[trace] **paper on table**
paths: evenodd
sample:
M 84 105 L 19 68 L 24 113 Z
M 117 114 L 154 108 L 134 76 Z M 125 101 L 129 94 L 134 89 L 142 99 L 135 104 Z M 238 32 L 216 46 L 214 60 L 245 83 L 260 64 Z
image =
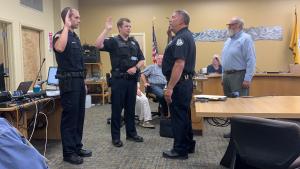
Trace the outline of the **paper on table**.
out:
M 50 97 L 57 96 L 61 95 L 60 94 L 60 90 L 56 90 L 52 91 L 46 91 L 46 95 Z
M 201 99 L 207 99 L 213 101 L 223 101 L 227 99 L 227 97 L 226 96 L 216 95 L 194 95 L 194 97 L 196 100 Z

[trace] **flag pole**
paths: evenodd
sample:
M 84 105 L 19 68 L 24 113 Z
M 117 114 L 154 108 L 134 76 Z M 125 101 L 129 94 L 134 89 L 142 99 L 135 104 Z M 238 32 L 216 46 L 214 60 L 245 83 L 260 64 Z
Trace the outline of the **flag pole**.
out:
M 157 62 L 155 60 L 155 56 L 156 56 L 158 52 L 157 43 L 155 32 L 154 26 L 154 22 L 156 19 L 155 15 L 154 17 L 153 15 L 152 22 L 152 59 L 153 63 Z

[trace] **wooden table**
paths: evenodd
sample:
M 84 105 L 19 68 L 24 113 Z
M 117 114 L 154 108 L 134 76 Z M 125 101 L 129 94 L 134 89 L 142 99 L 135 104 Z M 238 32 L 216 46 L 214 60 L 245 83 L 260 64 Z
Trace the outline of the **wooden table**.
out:
M 270 118 L 300 118 L 300 96 L 265 96 L 263 97 L 236 98 L 229 98 L 225 101 L 211 101 L 203 103 L 199 102 L 194 103 L 196 115 L 198 117 L 231 117 L 237 115 L 253 116 L 257 117 Z M 202 128 L 203 131 L 203 125 Z
M 250 96 L 300 96 L 300 90 L 296 90 L 300 87 L 300 74 L 284 73 L 256 73 L 253 78 L 250 88 Z M 199 78 L 195 78 L 194 81 L 200 83 L 201 85 L 198 90 L 195 90 L 195 94 L 219 95 L 223 95 L 223 89 L 221 83 L 221 74 L 212 74 L 204 77 Z M 203 120 L 200 116 L 196 116 L 195 108 L 192 102 L 191 106 L 192 114 L 193 129 L 200 131 L 203 127 Z M 197 92 L 201 90 L 201 93 Z
M 32 119 L 34 116 L 36 109 L 36 105 L 39 109 L 41 106 L 44 107 L 42 111 L 47 115 L 48 121 L 48 139 L 57 139 L 57 140 L 61 139 L 60 132 L 60 125 L 61 113 L 62 109 L 60 105 L 60 102 L 58 98 L 54 99 L 55 98 L 43 98 L 39 99 L 35 99 L 18 105 L 12 104 L 8 107 L 4 108 L 0 108 L 0 114 L 7 118 L 10 123 L 15 127 L 26 137 L 28 137 L 28 126 L 29 128 L 28 120 Z M 33 138 L 45 139 L 45 128 L 41 129 L 36 129 L 34 134 Z M 52 110 L 50 109 L 55 108 Z
M 253 78 L 250 88 L 250 96 L 300 96 L 300 90 L 296 90 L 300 85 L 300 74 L 284 73 L 256 73 Z M 213 74 L 215 75 L 208 75 L 206 80 L 202 80 L 194 79 L 197 81 L 201 81 L 203 90 L 202 94 L 217 95 L 223 95 L 223 89 L 221 83 L 221 75 L 217 75 Z

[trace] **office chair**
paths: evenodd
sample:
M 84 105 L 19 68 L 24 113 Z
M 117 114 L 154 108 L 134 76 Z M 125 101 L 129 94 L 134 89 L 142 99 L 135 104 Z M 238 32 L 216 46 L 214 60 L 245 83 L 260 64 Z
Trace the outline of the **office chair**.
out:
M 240 116 L 236 116 L 231 119 L 231 132 L 232 136 L 231 140 L 231 144 L 233 147 L 233 157 L 232 162 L 230 168 L 233 169 L 295 169 L 300 168 L 300 127 L 295 123 L 283 121 L 266 119 L 255 117 Z
M 158 103 L 158 106 L 157 111 L 151 111 L 152 117 L 155 116 L 156 116 L 160 117 L 162 114 L 161 112 L 163 111 L 162 106 L 159 101 L 155 94 L 153 93 L 151 93 L 151 89 L 148 85 L 148 87 L 145 87 L 145 93 L 147 98 L 152 100 L 153 102 Z

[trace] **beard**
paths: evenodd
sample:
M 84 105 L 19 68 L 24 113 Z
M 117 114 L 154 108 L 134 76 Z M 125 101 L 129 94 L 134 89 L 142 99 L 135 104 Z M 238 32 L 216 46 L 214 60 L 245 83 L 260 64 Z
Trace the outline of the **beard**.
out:
M 228 29 L 227 34 L 230 38 L 231 37 L 234 36 L 236 32 L 234 30 L 230 29 Z

